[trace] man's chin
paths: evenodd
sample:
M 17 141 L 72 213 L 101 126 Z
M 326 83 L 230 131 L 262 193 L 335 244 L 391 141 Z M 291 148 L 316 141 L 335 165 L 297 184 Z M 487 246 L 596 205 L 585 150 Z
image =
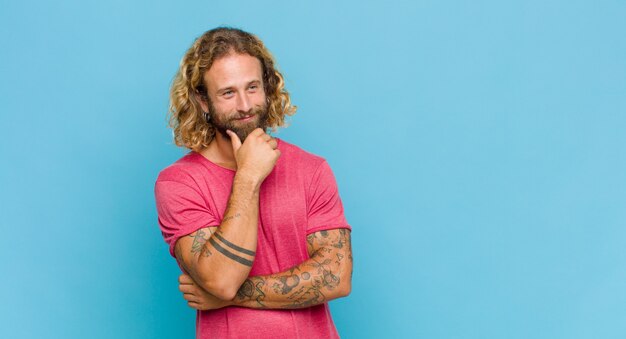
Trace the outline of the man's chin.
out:
M 234 123 L 231 129 L 237 135 L 241 141 L 244 142 L 248 135 L 253 131 L 258 128 L 266 130 L 265 124 L 262 124 L 258 122 L 259 116 L 257 115 L 250 121 L 237 123 L 237 122 Z
M 260 126 L 256 125 L 252 125 L 243 127 L 234 128 L 236 127 L 231 128 L 231 132 L 232 130 L 239 138 L 242 143 L 243 143 L 249 134 L 253 131 Z

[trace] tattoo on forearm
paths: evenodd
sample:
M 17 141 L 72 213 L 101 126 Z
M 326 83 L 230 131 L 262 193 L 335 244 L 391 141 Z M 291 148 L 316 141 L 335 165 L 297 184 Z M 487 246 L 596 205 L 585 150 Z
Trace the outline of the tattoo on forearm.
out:
M 237 213 L 231 216 L 227 216 L 222 219 L 222 223 L 223 223 L 230 220 L 240 217 L 242 215 L 239 213 Z
M 260 308 L 264 308 L 268 307 L 263 303 L 265 296 L 265 294 L 262 289 L 265 284 L 265 280 L 260 277 L 251 277 L 246 280 L 242 285 L 236 294 L 236 298 L 241 301 L 254 300 Z
M 316 280 L 319 285 L 331 290 L 338 286 L 340 282 L 340 277 L 334 274 L 327 266 L 332 262 L 331 259 L 325 259 L 320 262 L 312 258 L 313 262 L 310 266 L 317 269 L 318 277 L 317 275 Z
M 280 274 L 251 277 L 247 279 L 238 291 L 236 299 L 240 302 L 252 302 L 255 308 L 282 308 L 286 309 L 303 308 L 318 305 L 327 301 L 326 293 L 330 293 L 339 287 L 344 276 L 343 268 L 346 260 L 352 263 L 352 258 L 350 244 L 350 231 L 342 229 L 337 232 L 322 231 L 311 234 L 306 238 L 311 259 Z M 280 302 L 269 299 L 272 294 L 284 296 Z
M 207 228 L 208 232 L 203 229 L 198 230 L 194 235 L 189 236 L 194 238 L 191 249 L 191 253 L 199 253 L 199 254 L 207 257 L 213 254 L 208 245 L 211 244 L 213 248 L 227 257 L 244 265 L 252 267 L 253 261 L 245 258 L 237 254 L 232 252 L 224 247 L 228 247 L 234 251 L 254 257 L 255 256 L 255 252 L 238 246 L 232 243 L 219 234 L 220 231 L 213 233 L 211 228 Z M 217 238 L 224 246 L 219 243 L 213 238 Z
M 277 276 L 278 282 L 274 283 L 273 288 L 276 293 L 287 294 L 293 290 L 300 282 L 300 278 L 296 275 L 290 275 L 288 276 Z
M 220 232 L 216 232 L 214 235 L 223 243 L 232 249 L 251 256 L 255 256 L 255 252 L 250 250 L 245 249 L 234 244 L 223 238 L 219 233 Z
M 247 266 L 252 266 L 253 262 L 253 261 L 244 258 L 229 251 L 223 247 L 213 238 L 209 238 L 209 242 L 217 251 L 221 253 L 225 256 L 235 261 Z
M 312 287 L 304 287 L 300 289 L 289 298 L 294 301 L 290 304 L 283 307 L 289 309 L 294 308 L 301 308 L 308 307 L 320 304 L 325 302 L 326 298 L 317 285 Z
M 297 266 L 293 268 L 286 274 L 276 275 L 251 277 L 246 280 L 237 293 L 237 300 L 242 302 L 249 301 L 255 302 L 256 307 L 263 308 L 268 308 L 267 304 L 263 302 L 266 297 L 263 287 L 272 282 L 271 288 L 274 293 L 285 295 L 289 302 L 276 305 L 268 305 L 271 307 L 278 307 L 287 309 L 302 308 L 316 305 L 326 302 L 326 297 L 323 291 L 325 289 L 330 291 L 339 285 L 340 280 L 339 276 L 333 273 L 328 265 L 333 261 L 330 259 L 325 259 L 317 252 L 313 259 L 313 263 L 310 263 L 304 266 L 313 268 L 303 271 L 302 266 Z M 303 272 L 299 275 L 293 274 L 296 270 Z

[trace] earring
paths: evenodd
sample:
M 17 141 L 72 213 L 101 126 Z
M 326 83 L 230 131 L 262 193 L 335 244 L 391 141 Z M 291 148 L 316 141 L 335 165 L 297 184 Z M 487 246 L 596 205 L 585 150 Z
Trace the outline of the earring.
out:
M 209 112 L 204 112 L 203 115 L 204 113 L 204 117 L 207 123 L 210 123 L 210 117 Z

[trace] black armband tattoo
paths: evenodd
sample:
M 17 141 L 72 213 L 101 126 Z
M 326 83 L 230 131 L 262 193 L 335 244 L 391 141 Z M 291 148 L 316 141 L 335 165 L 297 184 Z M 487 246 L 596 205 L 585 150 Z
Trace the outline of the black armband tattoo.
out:
M 235 261 L 247 266 L 252 266 L 253 262 L 253 261 L 246 259 L 235 254 L 229 251 L 223 247 L 216 241 L 215 241 L 212 236 L 208 241 L 217 251 L 221 253 L 225 256 Z
M 245 249 L 234 244 L 223 238 L 219 233 L 215 233 L 214 235 L 223 243 L 233 249 L 240 252 L 251 256 L 255 256 L 255 252 L 250 250 Z

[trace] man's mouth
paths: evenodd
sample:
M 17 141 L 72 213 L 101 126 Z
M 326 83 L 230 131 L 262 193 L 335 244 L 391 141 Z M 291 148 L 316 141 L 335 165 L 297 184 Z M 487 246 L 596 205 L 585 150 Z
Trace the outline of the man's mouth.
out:
M 238 118 L 236 118 L 237 121 L 241 121 L 243 122 L 251 120 L 254 116 L 254 114 L 250 114 L 252 115 L 244 115 Z

